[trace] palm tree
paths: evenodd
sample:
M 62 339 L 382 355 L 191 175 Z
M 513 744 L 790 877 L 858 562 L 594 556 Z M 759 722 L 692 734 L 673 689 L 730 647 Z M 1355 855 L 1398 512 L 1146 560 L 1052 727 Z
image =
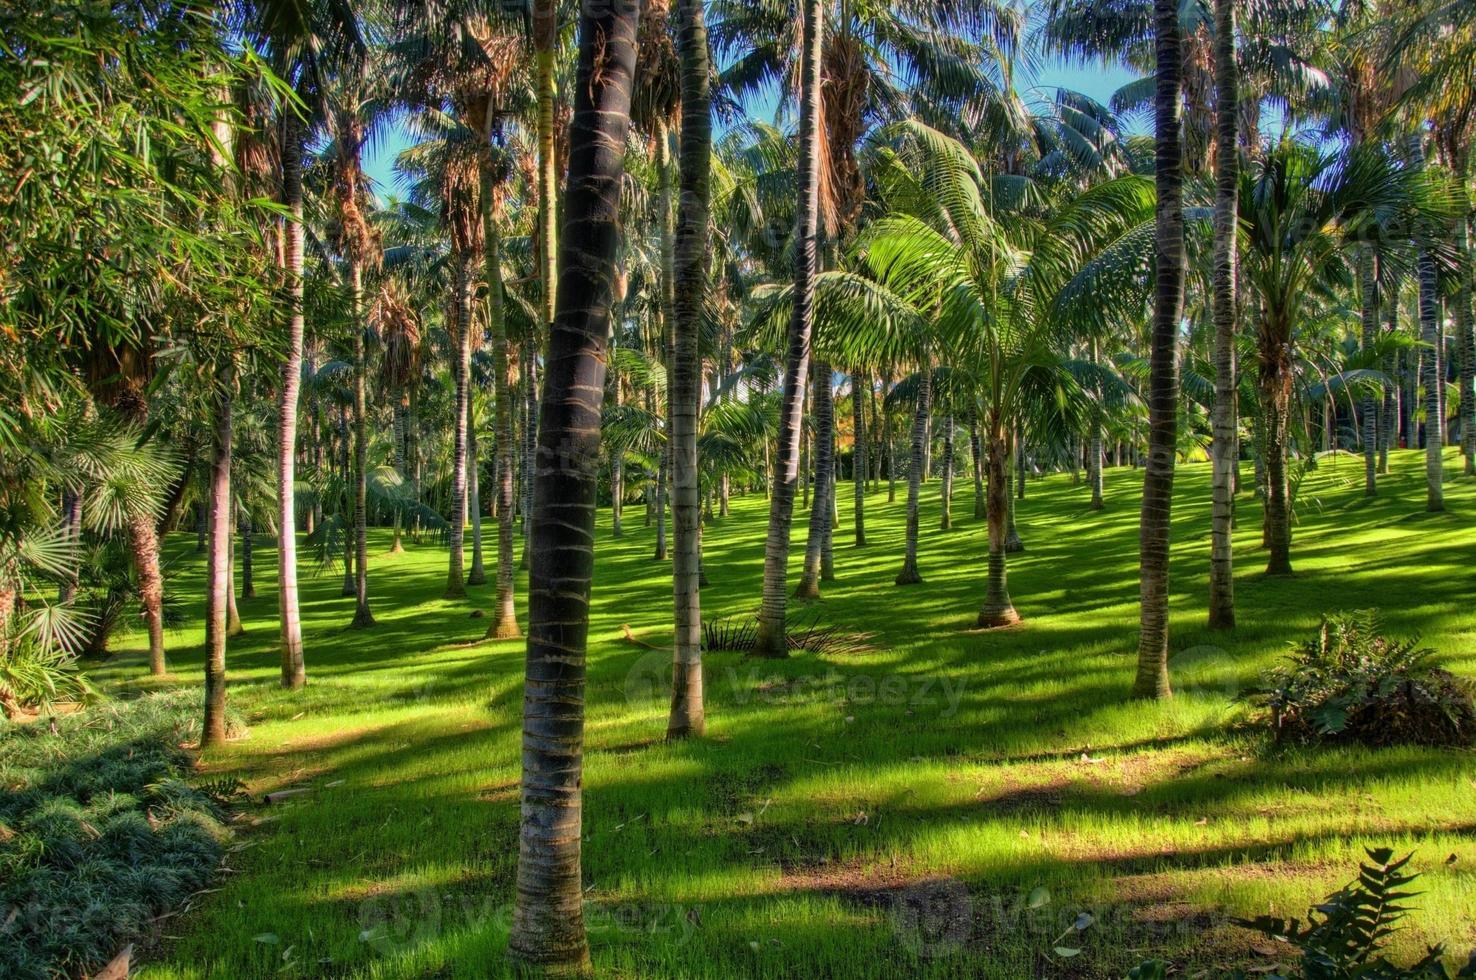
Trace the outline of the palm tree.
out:
M 1238 427 L 1236 345 L 1239 154 L 1239 75 L 1235 52 L 1236 0 L 1215 0 L 1215 113 L 1216 134 L 1213 296 L 1215 391 L 1213 414 L 1212 477 L 1212 537 L 1209 596 L 1209 626 L 1228 630 L 1235 626 L 1233 576 L 1233 529 Z
M 702 383 L 699 334 L 706 301 L 709 252 L 711 141 L 711 101 L 709 87 L 709 59 L 703 0 L 677 0 L 677 47 L 681 65 L 682 123 L 680 150 L 680 203 L 675 238 L 673 380 L 670 403 L 674 498 L 673 503 L 674 557 L 673 564 L 675 623 L 673 693 L 666 737 L 670 739 L 705 733 L 701 652 L 700 560 L 701 486 L 698 451 L 698 412 Z
M 772 482 L 769 522 L 766 538 L 762 604 L 759 613 L 755 652 L 762 656 L 780 658 L 789 655 L 785 621 L 787 592 L 786 581 L 791 520 L 798 469 L 803 401 L 810 367 L 810 350 L 814 321 L 814 296 L 819 257 L 818 227 L 819 209 L 821 91 L 820 64 L 822 9 L 820 0 L 804 0 L 803 18 L 797 209 L 794 242 L 794 281 L 791 319 L 788 333 L 777 457 Z
M 535 471 L 529 582 L 529 626 L 523 718 L 522 815 L 516 898 L 509 948 L 512 959 L 539 969 L 588 973 L 589 955 L 582 914 L 584 895 L 580 863 L 585 669 L 605 359 L 618 227 L 617 219 L 635 63 L 638 10 L 635 4 L 586 5 L 581 18 L 579 63 L 573 113 L 556 320 L 549 337 Z
M 1171 0 L 1153 0 L 1153 17 L 1156 55 L 1155 94 L 1156 270 L 1150 357 L 1148 461 L 1145 469 L 1140 536 L 1140 630 L 1137 674 L 1133 689 L 1136 697 L 1163 698 L 1171 695 L 1168 674 L 1168 560 L 1178 415 L 1178 332 L 1184 297 L 1183 276 L 1185 257 L 1183 222 L 1183 145 L 1180 116 L 1182 38 L 1178 4 Z
M 208 540 L 205 609 L 205 695 L 201 747 L 220 745 L 225 742 L 227 611 L 232 587 L 231 560 L 233 501 L 231 490 L 232 413 L 235 385 L 233 358 L 227 354 L 217 371 L 215 390 L 213 397 L 214 421 L 208 504 Z

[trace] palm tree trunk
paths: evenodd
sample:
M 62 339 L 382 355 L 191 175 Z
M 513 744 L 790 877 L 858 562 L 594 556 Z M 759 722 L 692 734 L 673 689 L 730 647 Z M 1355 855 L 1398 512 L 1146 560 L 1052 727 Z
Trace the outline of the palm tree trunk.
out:
M 1235 337 L 1238 314 L 1237 294 L 1237 222 L 1239 171 L 1239 135 L 1238 70 L 1235 47 L 1235 0 L 1215 0 L 1216 182 L 1214 229 L 1213 305 L 1215 385 L 1212 415 L 1212 533 L 1208 616 L 1210 628 L 1234 629 L 1233 534 L 1238 415 Z
M 1438 279 L 1434 257 L 1428 248 L 1421 247 L 1418 254 L 1419 304 L 1422 338 L 1424 342 L 1420 375 L 1425 394 L 1425 434 L 1427 510 L 1431 512 L 1443 511 L 1443 470 L 1444 422 L 1440 396 L 1444 376 L 1440 353 L 1441 330 L 1437 293 Z
M 1135 697 L 1162 698 L 1171 695 L 1167 668 L 1169 633 L 1168 608 L 1168 565 L 1179 387 L 1177 337 L 1183 301 L 1183 272 L 1185 261 L 1182 194 L 1183 181 L 1180 106 L 1182 41 L 1177 0 L 1154 0 L 1156 70 L 1155 105 L 1155 172 L 1157 191 L 1155 240 L 1157 257 L 1153 323 L 1150 343 L 1149 418 L 1149 451 L 1144 481 L 1140 534 L 1140 632 Z
M 1452 300 L 1454 307 L 1452 318 L 1460 361 L 1457 378 L 1461 445 L 1464 460 L 1463 473 L 1467 476 L 1476 475 L 1476 316 L 1473 312 L 1473 266 L 1470 248 L 1471 242 L 1468 201 L 1462 183 L 1459 190 L 1460 202 L 1466 205 L 1455 224 L 1458 285 Z M 1458 165 L 1455 172 L 1464 173 L 1466 168 Z
M 453 433 L 453 462 L 448 543 L 449 556 L 448 577 L 444 597 L 448 599 L 464 598 L 467 594 L 464 578 L 464 540 L 467 505 L 469 450 L 467 439 L 470 413 L 470 381 L 471 325 L 469 313 L 469 255 L 458 254 L 453 257 L 452 336 L 454 347 L 453 375 L 455 391 L 452 423 Z
M 852 397 L 853 453 L 852 457 L 854 544 L 858 548 L 866 545 L 865 517 L 865 497 L 868 468 L 867 438 L 862 397 L 862 382 L 864 375 L 859 369 L 852 372 Z M 870 390 L 869 377 L 865 383 L 865 389 Z
M 1288 469 L 1290 408 L 1292 380 L 1290 363 L 1273 364 L 1269 367 L 1263 363 L 1261 384 L 1265 434 L 1266 523 L 1266 543 L 1268 550 L 1267 575 L 1288 575 L 1292 573 L 1290 557 L 1291 520 Z
M 298 689 L 306 682 L 296 564 L 295 464 L 298 404 L 301 381 L 304 342 L 303 269 L 304 236 L 302 186 L 302 130 L 293 109 L 283 111 L 281 158 L 283 203 L 289 211 L 284 228 L 287 287 L 287 340 L 278 408 L 278 576 L 281 676 L 282 687 Z
M 353 336 L 354 372 L 353 410 L 354 414 L 354 505 L 353 527 L 355 558 L 354 564 L 356 608 L 351 628 L 371 628 L 375 622 L 369 606 L 367 582 L 367 477 L 368 455 L 366 377 L 367 368 L 362 310 L 362 271 L 357 261 L 352 261 L 349 272 L 351 329 Z
M 919 508 L 925 449 L 928 437 L 931 396 L 931 365 L 926 359 L 921 366 L 911 442 L 911 453 L 908 477 L 904 564 L 895 581 L 897 585 L 922 583 L 917 561 L 919 530 Z
M 1359 248 L 1359 264 L 1362 346 L 1366 355 L 1370 355 L 1376 343 L 1379 326 L 1378 263 L 1375 245 L 1367 243 Z M 1364 494 L 1371 497 L 1377 495 L 1377 407 L 1379 400 L 1372 393 L 1360 400 L 1362 450 L 1364 461 Z
M 675 235 L 672 389 L 670 393 L 674 500 L 673 505 L 674 554 L 673 563 L 674 616 L 673 685 L 667 732 L 668 740 L 705 733 L 701 639 L 701 491 L 697 438 L 702 376 L 699 342 L 702 314 L 706 300 L 709 251 L 711 129 L 708 41 L 702 0 L 677 0 L 677 46 L 681 63 L 682 123 L 680 142 L 680 204 Z
M 583 7 L 574 113 L 570 128 L 570 160 L 557 315 L 548 339 L 546 389 L 539 429 L 530 557 L 529 628 L 524 695 L 520 843 L 515 907 L 508 952 L 518 963 L 553 972 L 588 974 L 590 961 L 582 914 L 581 843 L 585 670 L 605 360 L 632 77 L 635 63 L 637 6 L 632 4 L 589 5 Z
M 256 599 L 256 591 L 254 585 L 254 525 L 249 514 L 243 517 L 240 526 L 241 550 L 241 588 L 240 599 Z
M 234 574 L 236 545 L 235 540 L 235 529 L 233 525 L 228 547 L 228 566 L 227 575 L 228 579 L 227 600 L 227 624 L 226 631 L 228 636 L 233 637 L 243 635 L 245 630 L 238 611 Z
M 479 443 L 477 437 L 475 404 L 474 399 L 469 403 L 466 438 L 468 455 L 467 474 L 467 506 L 472 535 L 472 559 L 466 582 L 468 586 L 483 585 L 486 580 L 482 533 L 482 508 L 479 482 L 480 472 Z
M 218 369 L 208 506 L 208 532 L 205 613 L 205 694 L 201 748 L 223 744 L 226 738 L 226 687 L 225 664 L 229 607 L 232 593 L 230 553 L 232 532 L 231 457 L 232 448 L 234 367 L 228 358 Z
M 497 521 L 496 597 L 494 613 L 486 635 L 490 639 L 509 639 L 521 636 L 515 607 L 514 508 L 514 446 L 513 403 L 517 395 L 512 371 L 505 315 L 498 215 L 494 209 L 493 174 L 490 166 L 483 166 L 482 199 L 485 248 L 484 255 L 484 276 L 488 286 L 487 305 L 492 361 L 494 407 L 494 499 Z
M 1091 416 L 1086 465 L 1088 482 L 1091 496 L 1089 506 L 1093 510 L 1100 510 L 1104 508 L 1104 457 L 1102 411 L 1100 405 L 1094 405 Z M 1094 337 L 1089 343 L 1089 355 L 1092 365 L 1100 364 L 1100 358 L 1098 342 Z
M 895 503 L 896 495 L 895 451 L 890 412 L 885 412 L 886 397 L 891 391 L 892 385 L 889 371 L 884 371 L 882 376 L 883 436 L 882 434 L 888 482 L 888 503 Z
M 539 417 L 538 344 L 531 338 L 523 343 L 522 360 L 522 374 L 525 418 L 522 447 L 523 456 L 522 465 L 523 478 L 521 507 L 523 516 L 523 530 L 524 545 L 521 562 L 526 568 L 529 558 L 529 548 L 531 541 L 531 513 L 533 509 L 534 478 L 537 432 Z
M 802 423 L 802 401 L 807 382 L 814 315 L 814 284 L 818 269 L 818 196 L 820 172 L 820 98 L 821 0 L 804 0 L 803 6 L 797 211 L 794 247 L 795 265 L 792 316 L 788 334 L 777 453 L 766 542 L 762 602 L 758 620 L 755 654 L 780 658 L 789 655 L 785 619 L 787 594 L 786 579 L 795 486 L 799 471 L 799 446 Z
M 1009 596 L 1006 579 L 1007 523 L 1010 506 L 1008 482 L 1010 465 L 1010 446 L 1004 425 L 999 420 L 992 420 L 987 451 L 988 488 L 987 513 L 989 548 L 986 598 L 977 618 L 977 625 L 985 629 L 1013 625 L 1021 619 Z
M 987 518 L 987 509 L 984 479 L 985 462 L 983 455 L 983 445 L 976 413 L 970 412 L 970 450 L 972 461 L 974 492 L 974 518 L 979 519 Z
M 943 470 L 940 491 L 941 515 L 940 528 L 947 531 L 952 528 L 951 507 L 953 484 L 954 454 L 954 417 L 950 414 L 943 418 L 944 436 Z
M 810 511 L 803 574 L 795 593 L 797 598 L 816 599 L 820 597 L 819 585 L 825 536 L 829 533 L 831 520 L 830 497 L 834 478 L 833 409 L 832 371 L 830 364 L 817 360 L 814 365 L 812 426 L 814 433 L 814 457 L 815 479 L 814 502 Z

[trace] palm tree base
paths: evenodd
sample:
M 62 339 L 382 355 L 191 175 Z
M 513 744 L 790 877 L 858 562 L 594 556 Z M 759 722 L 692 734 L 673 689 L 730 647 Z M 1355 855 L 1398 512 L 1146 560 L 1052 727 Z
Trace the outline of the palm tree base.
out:
M 448 600 L 463 599 L 467 597 L 467 593 L 464 585 L 459 584 L 454 586 L 448 586 L 443 594 L 443 598 Z
M 1012 554 L 1023 553 L 1026 549 L 1022 540 L 1017 537 L 1012 537 L 1005 543 L 1005 553 Z
M 1013 626 L 1021 623 L 1021 618 L 1012 605 L 1006 604 L 1002 608 L 990 606 L 986 606 L 978 615 L 976 625 L 983 629 L 992 629 Z
M 905 567 L 898 575 L 895 580 L 895 585 L 905 585 L 920 584 L 924 581 L 915 567 Z
M 465 582 L 469 586 L 483 585 L 486 581 L 485 573 L 479 569 L 473 568 L 469 573 Z
M 484 639 L 499 640 L 517 639 L 522 636 L 520 628 L 515 618 L 511 617 L 499 617 L 484 635 Z
M 821 593 L 818 584 L 818 578 L 807 573 L 794 591 L 794 598 L 815 600 L 821 598 Z
M 350 625 L 351 629 L 362 629 L 374 627 L 376 622 L 372 614 L 366 606 L 358 609 Z

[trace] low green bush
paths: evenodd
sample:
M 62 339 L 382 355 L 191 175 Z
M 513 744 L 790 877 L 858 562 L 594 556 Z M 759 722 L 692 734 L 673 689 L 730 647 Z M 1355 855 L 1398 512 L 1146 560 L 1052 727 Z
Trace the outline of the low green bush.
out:
M 192 761 L 180 743 L 198 737 L 199 696 L 190 691 L 147 695 L 132 702 L 101 705 L 47 722 L 0 727 L 0 976 L 21 980 L 80 974 L 107 962 L 122 946 L 146 936 L 153 920 L 205 886 L 221 861 L 229 834 L 224 824 L 232 785 L 192 785 L 187 779 Z
M 1471 683 L 1431 664 L 1432 651 L 1419 648 L 1416 640 L 1395 640 L 1381 634 L 1376 613 L 1366 611 L 1325 617 L 1317 636 L 1297 646 L 1291 656 L 1268 675 L 1265 686 L 1249 692 L 1248 700 L 1267 709 L 1266 720 L 1279 741 L 1300 744 L 1319 742 L 1353 742 L 1373 746 L 1408 744 L 1432 746 L 1462 746 L 1476 742 L 1476 712 Z

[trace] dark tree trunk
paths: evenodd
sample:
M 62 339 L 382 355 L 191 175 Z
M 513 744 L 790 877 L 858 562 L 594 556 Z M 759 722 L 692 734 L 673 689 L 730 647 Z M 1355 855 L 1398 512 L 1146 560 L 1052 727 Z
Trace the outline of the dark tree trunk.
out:
M 467 509 L 469 450 L 467 439 L 470 411 L 470 373 L 471 335 L 469 267 L 471 256 L 459 253 L 453 257 L 452 306 L 453 377 L 455 393 L 452 422 L 453 434 L 453 461 L 448 541 L 449 560 L 447 585 L 443 596 L 448 599 L 463 598 L 467 595 L 464 576 L 464 539 Z
M 1178 3 L 1173 0 L 1154 0 L 1156 71 L 1155 97 L 1156 261 L 1154 309 L 1150 348 L 1149 413 L 1149 451 L 1145 475 L 1140 530 L 1140 630 L 1137 674 L 1133 691 L 1137 697 L 1158 698 L 1170 696 L 1167 665 L 1169 636 L 1168 597 L 1168 565 L 1179 387 L 1177 337 L 1183 302 L 1183 272 L 1185 260 L 1182 193 L 1183 180 L 1180 105 L 1182 45 Z
M 865 497 L 868 466 L 867 437 L 862 396 L 862 381 L 866 378 L 865 389 L 870 390 L 869 380 L 860 369 L 852 369 L 852 396 L 853 450 L 852 460 L 854 525 L 854 543 L 856 547 L 866 546 L 865 518 Z
M 766 542 L 763 590 L 755 652 L 761 656 L 782 657 L 788 656 L 785 620 L 787 595 L 786 578 L 795 484 L 799 474 L 799 448 L 803 397 L 807 382 L 814 315 L 814 283 L 818 270 L 818 195 L 820 171 L 820 56 L 822 37 L 820 0 L 805 0 L 803 7 L 797 216 L 794 246 L 795 266 L 792 314 L 788 335 L 777 453 Z
M 1431 512 L 1443 511 L 1443 469 L 1444 423 L 1441 395 L 1444 381 L 1443 362 L 1440 356 L 1441 327 L 1438 304 L 1438 278 L 1435 260 L 1429 249 L 1421 246 L 1418 258 L 1420 322 L 1424 345 L 1420 374 L 1425 393 L 1425 438 L 1427 510 Z
M 521 635 L 515 610 L 514 505 L 514 441 L 513 408 L 516 392 L 510 361 L 505 315 L 498 218 L 494 210 L 491 165 L 483 167 L 483 205 L 485 278 L 488 285 L 487 307 L 493 370 L 495 484 L 493 492 L 497 523 L 496 591 L 495 607 L 487 635 L 491 639 L 511 639 Z
M 559 275 L 557 313 L 548 340 L 544 408 L 539 424 L 529 575 L 529 628 L 524 695 L 520 842 L 515 909 L 508 949 L 513 960 L 536 968 L 565 973 L 589 973 L 590 961 L 582 914 L 584 891 L 581 875 L 582 776 L 585 673 L 605 363 L 632 77 L 636 50 L 637 5 L 625 2 L 583 7 Z
M 812 427 L 814 435 L 815 488 L 813 505 L 810 511 L 803 574 L 795 593 L 797 598 L 819 599 L 822 558 L 825 538 L 831 529 L 830 496 L 834 480 L 833 405 L 832 372 L 829 364 L 817 360 L 814 365 Z
M 919 509 L 921 485 L 931 406 L 931 365 L 925 361 L 920 370 L 917 400 L 912 430 L 910 463 L 908 477 L 904 564 L 895 581 L 899 585 L 922 583 L 917 560 L 919 529 Z
M 1239 134 L 1238 69 L 1235 46 L 1235 0 L 1215 0 L 1216 168 L 1215 179 L 1214 264 L 1212 274 L 1215 384 L 1212 414 L 1212 531 L 1208 619 L 1211 628 L 1228 629 L 1235 626 L 1233 578 L 1233 533 L 1238 416 L 1235 344 L 1238 314 L 1236 249 L 1239 167 Z
M 680 195 L 675 240 L 674 275 L 673 386 L 671 390 L 674 549 L 673 572 L 675 634 L 673 688 L 666 737 L 678 738 L 705 733 L 701 639 L 701 491 L 697 439 L 702 378 L 699 345 L 702 314 L 706 300 L 709 253 L 711 126 L 708 43 L 702 0 L 677 0 L 677 45 L 681 63 L 682 123 L 680 142 Z
M 987 454 L 988 486 L 987 516 L 989 548 L 986 598 L 977 618 L 979 627 L 990 628 L 1013 625 L 1021 618 L 1011 602 L 1006 583 L 1007 530 L 1006 526 L 1010 505 L 1008 482 L 1010 448 L 1004 426 L 995 420 L 991 425 Z
M 354 386 L 353 397 L 354 429 L 353 468 L 354 490 L 353 520 L 355 613 L 350 626 L 356 628 L 368 628 L 375 624 L 369 605 L 367 579 L 367 478 L 368 456 L 366 373 L 367 369 L 362 311 L 362 271 L 355 262 L 350 271 L 350 309 L 352 322 L 354 361 Z

